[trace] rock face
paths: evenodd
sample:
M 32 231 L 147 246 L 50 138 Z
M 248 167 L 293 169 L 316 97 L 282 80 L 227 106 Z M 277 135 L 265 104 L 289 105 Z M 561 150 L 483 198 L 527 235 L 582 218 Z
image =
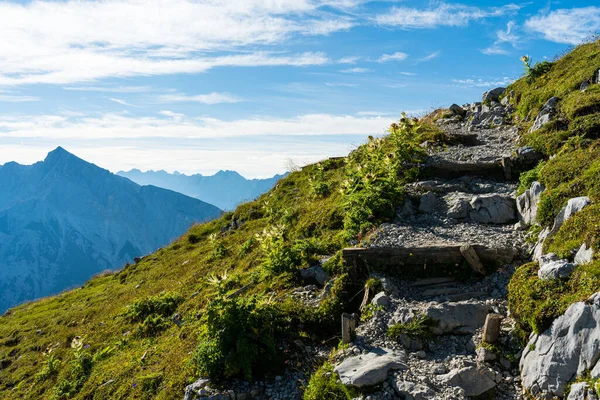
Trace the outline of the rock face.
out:
M 577 376 L 595 368 L 600 358 L 600 303 L 600 293 L 597 293 L 586 302 L 580 302 L 572 304 L 563 315 L 556 319 L 548 330 L 539 335 L 532 335 L 522 355 L 520 362 L 522 384 L 531 394 L 539 398 L 556 396 L 563 397 L 568 383 Z
M 496 381 L 500 379 L 494 371 L 484 366 L 473 366 L 460 369 L 452 370 L 447 374 L 440 376 L 440 380 L 444 383 L 448 385 L 461 387 L 467 396 L 478 396 L 491 390 L 497 385 Z
M 584 242 L 576 254 L 574 260 L 574 264 L 577 265 L 583 265 L 588 263 L 592 261 L 594 253 L 594 252 L 592 248 L 588 248 L 586 244 Z
M 538 204 L 542 193 L 545 189 L 544 185 L 536 181 L 532 183 L 531 187 L 522 194 L 517 197 L 517 208 L 519 216 L 519 220 L 526 226 L 532 225 L 536 223 Z
M 217 207 L 178 193 L 152 186 L 141 186 L 81 159 L 59 147 L 48 154 L 45 160 L 32 165 L 6 164 L 0 168 L 0 312 L 23 301 L 58 293 L 67 288 L 79 285 L 101 271 L 120 268 L 135 258 L 152 252 L 180 236 L 194 224 L 218 217 L 222 213 Z
M 563 223 L 575 214 L 591 204 L 591 200 L 587 196 L 570 199 L 567 204 L 559 213 L 555 218 L 553 226 L 548 236 L 552 236 L 558 232 Z
M 515 206 L 514 200 L 508 197 L 497 195 L 488 195 L 484 196 L 477 196 L 472 199 L 470 204 L 472 209 L 470 213 L 470 219 L 478 223 L 491 224 L 504 224 L 512 222 L 516 219 Z
M 339 376 L 343 384 L 347 386 L 362 387 L 372 386 L 383 382 L 387 377 L 388 372 L 393 370 L 406 369 L 406 354 L 385 349 L 377 349 L 368 353 L 347 358 L 340 364 L 336 366 L 334 370 Z
M 429 192 L 421 196 L 419 207 L 419 212 L 423 213 L 428 214 L 432 213 L 435 209 L 437 204 L 437 199 L 435 195 L 431 192 Z
M 374 305 L 384 307 L 388 307 L 390 304 L 390 298 L 384 293 L 386 292 L 380 292 L 374 296 L 371 303 Z
M 566 279 L 573 273 L 575 266 L 566 260 L 558 260 L 554 261 L 551 261 L 542 265 L 538 271 L 538 275 L 539 279 L 543 280 L 560 279 Z
M 473 301 L 465 301 L 463 302 L 452 302 L 433 305 L 426 310 L 425 314 L 435 322 L 435 325 L 431 327 L 431 331 L 436 335 L 451 334 L 473 334 L 476 330 L 484 325 L 487 315 L 489 311 L 489 307 L 484 303 Z
M 567 400 L 597 400 L 598 398 L 594 389 L 590 387 L 587 382 L 581 382 L 579 383 L 574 383 L 571 387 Z
M 330 278 L 329 274 L 319 265 L 315 265 L 308 268 L 304 268 L 300 270 L 300 274 L 302 279 L 307 280 L 313 280 L 321 286 L 323 286 Z
M 401 398 L 405 399 L 422 400 L 431 399 L 435 399 L 435 392 L 429 387 L 425 385 L 403 380 L 398 380 L 392 385 L 394 390 Z
M 530 133 L 538 130 L 547 123 L 551 121 L 552 117 L 556 114 L 557 110 L 558 102 L 559 104 L 560 99 L 556 97 L 552 97 L 545 103 L 542 109 L 536 118 L 533 125 L 530 129 Z
M 506 89 L 503 87 L 499 87 L 485 92 L 482 96 L 482 102 L 485 103 L 494 101 L 498 101 L 500 96 L 504 93 Z
M 450 111 L 457 115 L 464 116 L 466 115 L 466 110 L 463 109 L 463 108 L 456 104 L 452 104 L 449 108 Z

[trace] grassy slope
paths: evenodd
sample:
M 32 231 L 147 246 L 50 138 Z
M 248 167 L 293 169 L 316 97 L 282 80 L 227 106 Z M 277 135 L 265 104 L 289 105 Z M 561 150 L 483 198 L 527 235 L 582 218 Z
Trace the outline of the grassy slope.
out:
M 16 307 L 0 318 L 0 398 L 92 398 L 96 399 L 143 398 L 181 398 L 185 385 L 197 378 L 198 372 L 190 362 L 206 325 L 205 311 L 215 298 L 217 287 L 210 282 L 225 277 L 221 283 L 231 294 L 244 287 L 240 298 L 285 298 L 290 289 L 301 284 L 297 270 L 319 256 L 335 254 L 351 240 L 361 237 L 379 223 L 395 215 L 395 207 L 402 197 L 402 183 L 414 176 L 414 167 L 401 167 L 403 160 L 412 165 L 422 153 L 417 143 L 432 135 L 437 136 L 435 129 L 409 124 L 392 128 L 392 134 L 381 140 L 372 138 L 347 158 L 327 160 L 292 173 L 259 199 L 246 203 L 215 221 L 196 226 L 172 244 L 115 273 L 107 273 L 92 279 L 82 287 L 51 297 Z M 124 314 L 133 304 L 165 293 L 183 299 L 157 319 L 163 328 L 146 335 L 137 334 L 144 324 L 127 318 Z M 327 320 L 339 321 L 336 297 L 308 313 L 323 321 L 311 332 L 308 324 L 305 337 L 323 332 Z M 327 266 L 332 275 L 343 274 L 339 258 L 334 258 Z M 281 265 L 279 256 L 294 254 L 292 265 Z M 181 316 L 183 323 L 180 328 L 171 319 L 173 309 Z M 333 288 L 331 297 L 344 292 Z
M 524 130 L 523 141 L 552 158 L 544 162 L 528 176 L 526 180 L 538 179 L 548 188 L 541 198 L 538 214 L 542 226 L 550 226 L 560 210 L 571 197 L 588 196 L 595 203 L 564 224 L 556 236 L 545 243 L 545 250 L 569 258 L 584 241 L 598 252 L 600 245 L 598 241 L 600 218 L 598 203 L 600 192 L 600 85 L 594 85 L 584 92 L 579 91 L 580 84 L 591 77 L 600 67 L 600 40 L 579 46 L 553 64 L 551 70 L 544 75 L 530 82 L 523 78 L 511 85 L 508 91 L 514 90 L 513 103 L 516 107 L 516 118 L 521 121 Z M 530 263 L 520 268 L 512 279 L 509 289 L 509 305 L 525 336 L 531 330 L 538 332 L 542 331 L 573 302 L 581 301 L 600 289 L 600 260 L 596 258 L 592 263 L 579 267 L 569 280 L 542 282 L 537 277 L 538 263 Z M 527 132 L 533 120 L 545 102 L 554 95 L 561 99 L 557 120 L 532 133 Z

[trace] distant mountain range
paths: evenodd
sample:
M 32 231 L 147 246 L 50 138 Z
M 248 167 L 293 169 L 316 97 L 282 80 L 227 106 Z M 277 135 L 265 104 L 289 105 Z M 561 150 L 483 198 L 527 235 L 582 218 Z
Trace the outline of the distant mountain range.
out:
M 139 256 L 150 253 L 181 235 L 194 223 L 213 219 L 221 214 L 221 210 L 212 205 L 176 192 L 152 186 L 141 186 L 87 162 L 59 147 L 48 154 L 44 161 L 28 166 L 10 162 L 0 167 L 0 312 L 23 301 L 57 293 L 67 288 L 82 284 L 92 276 L 104 270 L 117 268 Z
M 137 169 L 126 172 L 121 171 L 116 174 L 128 178 L 141 185 L 152 185 L 176 191 L 212 204 L 226 211 L 232 210 L 241 203 L 252 200 L 271 189 L 279 179 L 286 175 L 279 175 L 266 179 L 246 179 L 238 173 L 233 171 L 221 171 L 211 176 L 204 176 L 200 174 L 188 175 L 177 173 L 171 174 L 164 171 L 151 171 L 143 172 Z

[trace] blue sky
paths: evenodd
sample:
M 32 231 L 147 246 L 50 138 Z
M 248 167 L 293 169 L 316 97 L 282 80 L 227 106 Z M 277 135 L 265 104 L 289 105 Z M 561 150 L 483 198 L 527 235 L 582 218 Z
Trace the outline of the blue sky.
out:
M 303 164 L 330 156 L 345 154 L 371 134 L 380 135 L 403 110 L 417 115 L 437 107 L 476 101 L 487 88 L 506 85 L 523 73 L 519 57 L 527 53 L 536 60 L 550 59 L 600 30 L 600 9 L 594 1 L 460 2 L 328 0 L 126 0 L 84 1 L 0 1 L 0 164 L 9 161 L 30 163 L 43 159 L 48 151 L 60 145 L 81 157 L 113 171 L 135 168 L 211 174 L 221 169 L 233 169 L 249 177 L 262 177 L 285 171 L 290 162 Z

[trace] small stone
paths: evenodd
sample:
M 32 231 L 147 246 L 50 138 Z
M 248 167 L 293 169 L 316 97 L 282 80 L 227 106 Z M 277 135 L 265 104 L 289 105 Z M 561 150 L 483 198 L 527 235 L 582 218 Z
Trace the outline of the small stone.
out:
M 594 252 L 592 248 L 588 248 L 586 244 L 584 243 L 579 249 L 575 256 L 574 260 L 574 264 L 577 265 L 583 265 L 591 262 L 592 261 Z
M 415 353 L 416 354 L 418 358 L 423 359 L 425 359 L 427 356 L 425 351 L 421 350 L 420 350 Z
M 375 295 L 371 303 L 374 305 L 385 307 L 389 307 L 391 303 L 390 299 L 383 291 Z
M 500 335 L 500 331 L 501 323 L 503 316 L 498 314 L 488 314 L 485 321 L 483 333 L 482 340 L 488 343 L 495 343 L 498 339 Z
M 497 356 L 491 351 L 484 347 L 479 347 L 476 352 L 477 354 L 477 361 L 482 362 L 490 362 L 496 360 Z
M 435 195 L 431 192 L 427 192 L 427 193 L 421 196 L 420 201 L 419 208 L 419 212 L 426 214 L 432 214 L 435 209 L 437 203 L 437 199 Z

